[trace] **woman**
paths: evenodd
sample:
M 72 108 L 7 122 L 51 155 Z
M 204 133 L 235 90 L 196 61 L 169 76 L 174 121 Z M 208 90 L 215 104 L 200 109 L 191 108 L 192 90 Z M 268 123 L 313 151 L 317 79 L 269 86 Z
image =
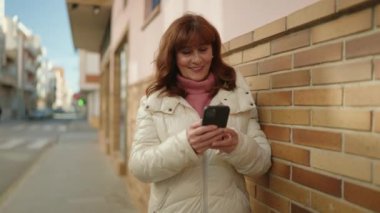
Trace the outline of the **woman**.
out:
M 137 116 L 137 127 L 129 161 L 129 167 L 132 173 L 142 181 L 152 183 L 149 204 L 149 212 L 236 212 L 241 213 L 250 212 L 249 199 L 245 187 L 244 175 L 251 176 L 257 176 L 266 172 L 270 166 L 270 147 L 256 120 L 257 114 L 249 88 L 242 77 L 222 61 L 221 54 L 221 41 L 217 30 L 201 16 L 186 14 L 173 22 L 162 36 L 157 57 L 155 62 L 157 73 L 155 80 L 146 90 L 146 94 L 141 101 Z M 207 105 L 229 105 L 230 111 L 227 128 L 218 128 L 214 125 L 202 126 L 203 110 Z

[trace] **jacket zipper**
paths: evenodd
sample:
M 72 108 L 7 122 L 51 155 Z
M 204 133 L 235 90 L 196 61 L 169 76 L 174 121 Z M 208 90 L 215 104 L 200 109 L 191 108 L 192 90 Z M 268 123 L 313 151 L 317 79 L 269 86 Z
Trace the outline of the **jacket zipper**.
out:
M 207 182 L 208 172 L 208 150 L 206 150 L 203 155 L 202 158 L 203 167 L 202 176 L 203 187 L 202 198 L 202 213 L 208 213 L 208 186 Z
M 202 213 L 208 213 L 208 186 L 207 182 L 208 172 L 208 150 L 206 150 L 203 154 L 201 158 L 202 158 L 202 189 L 202 194 L 201 209 Z M 190 107 L 198 116 L 198 112 L 185 100 L 184 102 L 186 107 L 187 106 Z M 211 103 L 214 99 L 213 98 L 210 102 L 211 105 Z

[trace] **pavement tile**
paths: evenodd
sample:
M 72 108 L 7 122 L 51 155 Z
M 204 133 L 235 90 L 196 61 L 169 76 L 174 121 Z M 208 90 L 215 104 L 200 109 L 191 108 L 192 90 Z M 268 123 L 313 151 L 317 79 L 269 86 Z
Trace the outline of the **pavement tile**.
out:
M 76 127 L 81 126 L 80 130 L 73 128 L 67 132 L 62 134 L 59 142 L 46 151 L 27 174 L 23 177 L 18 186 L 11 191 L 8 196 L 0 206 L 0 213 L 58 213 L 62 212 L 79 213 L 118 213 L 124 212 L 133 213 L 137 211 L 130 202 L 128 193 L 125 184 L 121 178 L 117 176 L 106 156 L 100 150 L 96 138 L 96 132 L 90 129 L 83 123 L 74 123 L 72 126 Z

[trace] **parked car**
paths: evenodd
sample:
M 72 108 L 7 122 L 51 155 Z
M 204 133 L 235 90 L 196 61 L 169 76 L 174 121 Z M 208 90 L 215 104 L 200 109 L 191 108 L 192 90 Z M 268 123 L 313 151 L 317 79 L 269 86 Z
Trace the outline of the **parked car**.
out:
M 53 114 L 53 111 L 50 109 L 34 109 L 36 110 L 32 110 L 28 115 L 28 118 L 32 120 L 38 120 L 52 118 Z

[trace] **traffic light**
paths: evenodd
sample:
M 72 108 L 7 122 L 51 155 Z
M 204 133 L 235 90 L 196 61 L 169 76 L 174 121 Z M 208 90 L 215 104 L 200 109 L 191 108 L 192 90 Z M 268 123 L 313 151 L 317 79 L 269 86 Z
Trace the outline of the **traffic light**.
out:
M 79 92 L 77 94 L 76 92 L 73 96 L 73 100 L 76 102 L 73 102 L 77 104 L 75 105 L 79 107 L 84 107 L 86 104 L 86 100 L 85 95 Z
M 86 100 L 83 98 L 79 98 L 77 101 L 77 105 L 81 107 L 85 106 L 86 104 Z

